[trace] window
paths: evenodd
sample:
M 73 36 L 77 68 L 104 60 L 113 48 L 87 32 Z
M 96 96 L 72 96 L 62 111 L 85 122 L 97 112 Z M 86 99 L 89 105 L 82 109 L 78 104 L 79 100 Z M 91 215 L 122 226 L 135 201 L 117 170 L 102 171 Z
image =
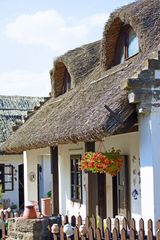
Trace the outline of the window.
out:
M 81 157 L 81 155 L 72 155 L 70 156 L 71 164 L 71 200 L 75 202 L 82 202 L 82 172 L 79 168 L 79 164 Z
M 115 65 L 119 64 L 123 62 L 128 58 L 133 56 L 139 52 L 139 47 L 138 36 L 137 38 L 136 34 L 133 29 L 129 26 L 126 26 L 122 28 L 120 32 L 120 36 L 118 40 L 116 52 L 115 59 Z
M 8 165 L 0 164 L 0 183 L 2 186 L 3 192 L 8 191 L 12 191 L 13 189 L 13 167 L 12 165 Z
M 68 72 L 67 68 L 65 68 L 64 76 L 63 83 L 63 93 L 64 93 L 70 90 L 71 88 L 71 78 L 69 73 Z

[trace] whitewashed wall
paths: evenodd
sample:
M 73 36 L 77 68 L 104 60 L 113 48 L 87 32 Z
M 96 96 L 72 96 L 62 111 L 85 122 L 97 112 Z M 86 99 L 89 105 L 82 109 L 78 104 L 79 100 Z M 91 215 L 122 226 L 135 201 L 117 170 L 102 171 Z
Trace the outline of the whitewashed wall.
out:
M 10 164 L 14 166 L 14 190 L 12 191 L 7 191 L 4 193 L 3 194 L 3 199 L 10 199 L 10 203 L 12 204 L 12 203 L 17 205 L 18 206 L 19 206 L 19 202 L 18 185 L 18 165 L 22 164 L 23 162 L 23 155 L 21 154 L 19 155 L 0 155 L 0 164 Z
M 82 204 L 78 203 L 75 203 L 71 201 L 71 191 L 70 187 L 71 183 L 70 182 L 71 178 L 70 173 L 70 155 L 79 154 L 83 155 L 85 152 L 85 147 L 84 143 L 80 143 L 76 144 L 73 144 L 59 145 L 58 151 L 59 163 L 59 192 L 60 208 L 60 212 L 61 214 L 76 215 L 76 216 L 80 214 L 84 218 L 86 214 L 86 202 L 85 183 L 85 174 L 83 174 L 82 179 L 82 186 L 83 184 L 82 195 L 83 199 Z
M 139 148 L 138 133 L 128 133 L 130 134 L 117 135 L 106 138 L 104 142 L 105 147 L 107 150 L 113 147 L 120 149 L 122 155 L 129 155 L 129 163 L 130 181 L 131 185 L 130 189 L 131 207 L 132 217 L 139 219 L 141 212 L 141 205 L 140 188 L 139 165 Z M 71 202 L 70 177 L 70 154 L 81 154 L 83 155 L 85 151 L 85 147 L 84 143 L 78 143 L 80 144 L 75 144 L 59 145 L 59 186 L 60 208 L 60 213 L 63 214 L 76 215 L 80 214 L 85 217 L 86 213 L 86 201 L 85 180 L 86 174 L 83 173 L 82 179 L 83 193 L 83 204 L 75 203 Z M 112 179 L 110 175 L 106 173 L 107 197 L 107 210 L 108 216 L 112 217 L 113 208 L 112 203 Z M 138 194 L 134 197 L 132 196 L 136 189 Z M 99 150 L 99 144 L 97 141 L 96 145 L 96 149 Z
M 134 132 L 136 133 L 130 133 L 121 135 L 117 135 L 105 138 L 104 144 L 107 150 L 112 149 L 110 148 L 114 147 L 121 150 L 121 154 L 124 155 L 128 155 L 129 159 L 129 167 L 130 187 L 130 192 L 131 212 L 131 217 L 134 217 L 135 219 L 139 219 L 141 214 L 141 197 L 140 182 L 140 178 L 139 157 L 139 136 L 138 132 Z M 112 180 L 110 175 L 106 173 L 107 194 L 107 210 L 108 216 L 112 216 Z M 99 147 L 99 143 L 96 143 L 96 149 L 100 148 Z
M 50 160 L 50 148 L 42 148 L 44 149 L 40 149 L 32 150 L 24 152 L 24 159 L 23 157 L 24 163 L 24 170 L 25 190 L 25 202 L 30 201 L 38 201 L 38 183 L 37 168 L 37 164 L 40 164 L 42 168 L 42 179 L 43 181 L 39 184 L 43 184 L 39 187 L 41 187 L 41 197 L 46 197 L 49 190 L 51 190 L 51 179 Z M 29 177 L 31 172 L 34 172 L 35 176 L 35 181 L 30 181 Z

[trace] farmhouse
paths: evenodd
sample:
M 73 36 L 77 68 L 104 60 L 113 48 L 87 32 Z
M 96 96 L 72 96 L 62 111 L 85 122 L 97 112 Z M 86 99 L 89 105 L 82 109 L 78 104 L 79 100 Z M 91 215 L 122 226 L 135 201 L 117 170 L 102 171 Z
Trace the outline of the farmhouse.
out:
M 159 146 L 160 138 L 160 56 L 159 48 L 160 40 L 160 17 L 159 10 L 160 4 L 159 0 L 140 0 L 119 9 L 112 13 L 105 26 L 102 40 L 88 44 L 70 51 L 56 59 L 53 68 L 50 72 L 52 87 L 51 91 L 52 97 L 25 122 L 1 147 L 1 151 L 12 153 L 23 153 L 25 179 L 25 200 L 38 200 L 37 191 L 30 191 L 35 188 L 35 182 L 31 182 L 27 177 L 31 168 L 39 155 L 39 151 L 44 148 L 51 149 L 51 172 L 53 183 L 52 187 L 53 199 L 53 214 L 93 215 L 108 216 L 112 217 L 117 215 L 138 218 L 142 216 L 146 221 L 150 218 L 156 221 L 160 216 L 160 193 L 159 188 L 160 176 L 159 172 L 160 166 L 160 150 Z M 81 157 L 86 151 L 102 151 L 113 148 L 120 149 L 124 160 L 123 167 L 117 177 L 106 174 L 85 173 L 78 168 Z
M 22 152 L 15 154 L 10 154 L 2 152 L 0 154 L 0 184 L 2 185 L 3 193 L 2 203 L 4 208 L 13 207 L 11 208 L 24 209 L 24 174 L 23 156 Z M 36 97 L 14 96 L 0 96 L 0 145 L 25 121 L 28 116 L 34 112 L 34 109 L 37 109 L 39 105 L 45 102 L 45 98 Z M 45 165 L 45 170 L 50 172 L 50 164 L 49 157 L 50 159 L 49 152 L 41 151 L 41 157 L 35 161 L 36 168 L 39 173 L 39 179 L 36 180 L 41 183 L 43 188 L 43 183 L 44 182 L 45 186 L 45 190 L 50 190 L 51 178 L 47 176 L 49 175 L 42 173 L 44 172 L 42 165 Z M 40 189 L 41 198 L 43 196 L 47 196 L 47 192 L 42 192 L 42 189 Z M 43 182 L 40 177 L 42 178 L 42 174 L 43 174 Z M 39 170 L 42 169 L 42 171 Z

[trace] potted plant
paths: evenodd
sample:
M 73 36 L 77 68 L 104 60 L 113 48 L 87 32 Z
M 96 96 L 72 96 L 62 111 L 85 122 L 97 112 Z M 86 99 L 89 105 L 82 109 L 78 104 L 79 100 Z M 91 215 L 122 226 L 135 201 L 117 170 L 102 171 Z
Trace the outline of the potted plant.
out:
M 109 151 L 105 151 L 104 153 L 100 152 L 87 152 L 82 158 L 80 164 L 80 168 L 83 170 L 91 171 L 93 173 L 108 173 L 112 175 L 110 176 L 115 176 L 120 170 L 123 164 L 123 160 L 121 158 L 120 154 L 120 150 L 115 150 L 115 148 L 113 148 Z

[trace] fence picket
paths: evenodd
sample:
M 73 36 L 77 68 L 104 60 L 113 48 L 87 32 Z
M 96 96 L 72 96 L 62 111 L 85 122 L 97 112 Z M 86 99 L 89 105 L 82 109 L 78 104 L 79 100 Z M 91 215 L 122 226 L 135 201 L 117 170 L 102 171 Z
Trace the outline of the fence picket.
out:
M 116 227 L 117 233 L 118 238 L 120 234 L 120 232 L 119 219 L 117 218 L 116 217 L 114 224 L 115 229 Z
M 135 236 L 135 230 L 134 229 L 130 229 L 130 240 L 135 240 L 136 239 Z
M 130 222 L 130 229 L 134 229 L 132 230 L 136 231 L 136 228 L 135 219 L 132 218 Z
M 93 230 L 93 235 L 95 239 L 95 235 L 96 225 L 96 218 L 94 216 L 90 218 L 91 226 Z
M 97 226 L 100 230 L 101 236 L 104 237 L 104 232 L 103 228 L 104 230 L 103 225 L 103 221 L 101 217 L 99 217 L 99 219 L 98 226 Z
M 58 235 L 54 233 L 53 236 L 53 240 L 57 240 L 58 239 Z
M 74 229 L 74 240 L 78 240 L 79 238 L 79 231 L 77 225 Z
M 74 228 L 76 225 L 76 217 L 73 215 L 71 218 L 71 224 Z
M 138 238 L 140 240 L 144 240 L 144 229 L 140 229 L 139 231 Z
M 127 227 L 128 223 L 127 225 L 127 219 L 124 217 L 122 221 L 122 229 L 125 229 L 127 232 Z
M 112 240 L 117 240 L 118 239 L 118 235 L 117 230 L 115 227 L 113 230 L 112 236 Z
M 82 217 L 79 215 L 77 218 L 77 222 L 78 228 L 81 224 L 82 226 Z
M 106 223 L 107 221 L 107 227 L 109 230 L 111 234 L 112 227 L 111 226 L 111 219 L 112 218 L 108 217 Z
M 156 231 L 160 230 L 160 221 L 159 219 L 156 223 Z
M 153 240 L 153 232 L 151 228 L 149 228 L 148 231 L 148 235 L 147 239 L 149 240 Z
M 65 215 L 63 221 L 63 225 L 70 223 L 69 222 L 68 217 L 69 216 Z
M 156 233 L 156 240 L 160 240 L 160 229 L 158 229 Z
M 60 240 L 64 240 L 64 236 L 63 227 L 62 225 L 60 228 Z
M 148 222 L 148 229 L 154 230 L 153 229 L 153 223 L 151 219 L 149 219 Z
M 122 228 L 121 233 L 121 240 L 126 240 L 127 238 L 127 234 L 126 229 Z
M 105 240 L 110 240 L 110 229 L 109 231 L 108 226 L 105 230 L 104 236 Z
M 142 229 L 144 232 L 145 227 L 144 229 L 144 220 L 141 218 L 139 221 L 139 229 Z
M 98 227 L 96 230 L 96 240 L 101 240 L 101 231 Z
M 93 240 L 94 239 L 93 228 L 90 226 L 88 230 L 88 240 Z

